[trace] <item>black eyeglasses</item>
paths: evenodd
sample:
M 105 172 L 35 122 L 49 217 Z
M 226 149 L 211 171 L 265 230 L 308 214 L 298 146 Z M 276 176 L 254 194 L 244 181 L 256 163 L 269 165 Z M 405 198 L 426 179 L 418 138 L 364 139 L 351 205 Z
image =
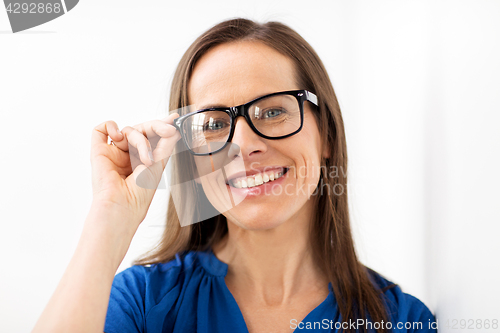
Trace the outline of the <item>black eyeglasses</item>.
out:
M 240 106 L 230 107 L 218 107 L 199 110 L 182 116 L 175 119 L 174 125 L 179 131 L 184 142 L 193 155 L 207 155 L 215 153 L 225 148 L 228 142 L 232 140 L 237 117 L 243 116 L 254 132 L 265 139 L 282 139 L 294 135 L 302 129 L 304 117 L 303 105 L 306 100 L 317 106 L 317 95 L 305 90 L 294 90 L 274 93 L 260 97 Z

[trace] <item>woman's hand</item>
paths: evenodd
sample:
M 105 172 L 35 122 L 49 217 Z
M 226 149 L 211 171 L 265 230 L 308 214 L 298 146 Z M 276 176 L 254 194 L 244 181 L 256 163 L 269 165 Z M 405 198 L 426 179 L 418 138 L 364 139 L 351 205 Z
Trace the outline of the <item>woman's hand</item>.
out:
M 93 204 L 104 205 L 121 211 L 138 226 L 145 217 L 164 169 L 176 143 L 180 139 L 180 134 L 172 124 L 179 115 L 175 113 L 166 118 L 147 122 L 132 127 L 128 126 L 124 128 L 119 132 L 117 124 L 113 121 L 107 121 L 95 127 L 92 133 L 91 160 L 92 168 Z M 114 146 L 107 143 L 108 135 L 114 143 Z
M 120 134 L 116 122 L 107 121 L 94 128 L 92 135 L 91 160 L 92 165 L 93 203 L 84 225 L 83 232 L 74 254 L 57 288 L 35 326 L 32 332 L 103 332 L 109 297 L 114 276 L 128 249 L 133 236 L 140 223 L 144 219 L 165 166 L 180 135 L 172 125 L 178 114 L 173 114 L 164 119 L 151 121 L 132 127 L 125 127 Z M 108 136 L 113 140 L 114 145 L 107 144 Z M 150 151 L 156 163 L 151 162 L 148 151 Z M 136 179 L 142 180 L 137 186 Z M 147 188 L 141 187 L 143 183 Z

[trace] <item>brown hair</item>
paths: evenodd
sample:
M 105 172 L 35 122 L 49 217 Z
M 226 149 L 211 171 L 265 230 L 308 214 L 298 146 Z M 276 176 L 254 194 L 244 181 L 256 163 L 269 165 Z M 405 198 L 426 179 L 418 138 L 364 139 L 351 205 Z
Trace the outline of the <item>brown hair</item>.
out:
M 197 38 L 182 57 L 174 76 L 170 96 L 170 110 L 175 110 L 189 105 L 188 96 L 188 83 L 196 62 L 210 49 L 220 44 L 245 40 L 262 42 L 294 60 L 299 86 L 316 94 L 319 102 L 315 113 L 323 146 L 328 145 L 331 151 L 329 158 L 322 158 L 320 184 L 318 190 L 319 195 L 314 196 L 317 209 L 310 231 L 310 242 L 313 248 L 314 260 L 331 282 L 340 313 L 344 321 L 355 320 L 359 318 L 367 319 L 367 313 L 373 322 L 389 321 L 382 298 L 382 292 L 376 289 L 370 280 L 369 269 L 360 263 L 356 255 L 351 232 L 346 185 L 347 181 L 347 157 L 345 133 L 339 105 L 332 84 L 321 60 L 309 44 L 296 32 L 282 23 L 272 22 L 261 24 L 245 19 L 232 19 L 218 24 Z M 227 233 L 227 219 L 221 214 L 205 221 L 184 227 L 181 227 L 171 196 L 167 214 L 167 225 L 161 241 L 157 247 L 135 263 L 141 265 L 166 262 L 173 259 L 177 253 L 192 250 L 205 250 L 218 243 Z M 178 159 L 173 166 L 173 174 L 179 166 L 194 165 L 191 161 Z M 332 166 L 342 170 L 336 177 L 329 177 L 324 170 L 332 170 Z M 329 191 L 338 187 L 343 189 L 339 195 Z M 320 190 L 325 187 L 329 190 L 325 194 Z

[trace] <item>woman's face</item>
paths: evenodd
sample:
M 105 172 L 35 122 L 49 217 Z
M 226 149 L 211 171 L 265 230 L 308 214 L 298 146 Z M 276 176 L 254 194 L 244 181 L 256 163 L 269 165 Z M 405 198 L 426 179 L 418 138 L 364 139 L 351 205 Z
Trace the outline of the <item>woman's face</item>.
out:
M 242 116 L 237 118 L 232 144 L 240 148 L 235 151 L 229 150 L 233 161 L 224 167 L 226 180 L 220 181 L 222 173 L 201 177 L 201 183 L 207 196 L 214 206 L 225 215 L 229 221 L 244 229 L 255 230 L 275 228 L 290 220 L 301 221 L 309 221 L 314 210 L 313 201 L 309 199 L 316 188 L 319 180 L 319 169 L 322 152 L 318 127 L 309 102 L 304 102 L 304 123 L 301 132 L 284 139 L 272 140 L 265 139 L 254 133 Z M 230 107 L 240 105 L 267 94 L 290 90 L 305 89 L 297 84 L 293 61 L 263 43 L 252 41 L 241 41 L 219 45 L 207 52 L 196 64 L 189 83 L 188 91 L 190 104 L 195 110 L 212 106 Z M 195 157 L 198 169 L 210 167 L 213 163 L 210 157 Z M 263 180 L 263 185 L 244 188 L 235 188 L 242 185 L 242 180 L 251 183 L 253 179 L 260 183 L 259 175 Z M 271 180 L 273 173 L 274 179 L 280 171 L 285 173 L 279 179 Z M 234 180 L 234 176 L 238 176 L 239 184 Z M 248 177 L 243 179 L 245 172 Z

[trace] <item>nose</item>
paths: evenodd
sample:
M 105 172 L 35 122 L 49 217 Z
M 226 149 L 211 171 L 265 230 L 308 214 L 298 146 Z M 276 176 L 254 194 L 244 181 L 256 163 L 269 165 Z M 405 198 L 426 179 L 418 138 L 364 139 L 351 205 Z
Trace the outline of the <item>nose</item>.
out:
M 242 157 L 245 158 L 258 155 L 267 151 L 267 145 L 264 138 L 260 137 L 257 133 L 254 132 L 244 117 L 239 117 L 236 119 L 233 137 L 231 141 L 235 145 L 239 146 Z

